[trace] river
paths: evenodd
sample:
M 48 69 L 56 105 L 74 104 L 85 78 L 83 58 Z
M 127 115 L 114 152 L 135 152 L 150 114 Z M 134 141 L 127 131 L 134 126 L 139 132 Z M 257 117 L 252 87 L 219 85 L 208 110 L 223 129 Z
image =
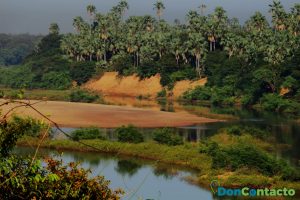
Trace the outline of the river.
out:
M 162 165 L 149 161 L 137 159 L 133 159 L 124 157 L 116 157 L 112 155 L 107 155 L 96 153 L 70 152 L 66 151 L 61 155 L 54 151 L 42 149 L 39 152 L 41 156 L 51 155 L 63 160 L 64 163 L 73 162 L 80 162 L 82 167 L 86 169 L 91 169 L 92 173 L 92 176 L 105 176 L 106 179 L 111 181 L 110 187 L 114 189 L 122 188 L 126 193 L 122 200 L 137 200 L 139 199 L 144 200 L 148 199 L 159 200 L 182 200 L 188 198 L 189 199 L 212 200 L 213 198 L 211 192 L 191 184 L 184 180 L 184 177 L 196 175 L 196 172 L 172 166 Z M 29 155 L 33 155 L 35 149 L 27 147 L 19 147 L 14 151 L 18 154 Z

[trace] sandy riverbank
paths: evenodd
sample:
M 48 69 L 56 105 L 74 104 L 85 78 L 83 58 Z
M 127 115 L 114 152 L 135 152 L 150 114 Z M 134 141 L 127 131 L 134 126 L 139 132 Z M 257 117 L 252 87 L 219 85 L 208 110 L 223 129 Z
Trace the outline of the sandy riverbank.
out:
M 97 104 L 76 103 L 52 101 L 45 102 L 41 102 L 33 106 L 61 126 L 68 127 L 87 127 L 94 126 L 106 128 L 111 128 L 118 127 L 122 125 L 132 124 L 139 127 L 174 127 L 185 126 L 202 123 L 218 122 L 218 120 L 201 117 L 184 112 L 177 112 L 175 113 L 129 107 Z M 24 116 L 33 116 L 31 117 L 41 118 L 37 113 L 30 108 L 26 108 L 22 107 L 15 110 L 15 113 Z M 3 114 L 17 104 L 15 104 L 9 104 L 0 108 Z M 4 101 L 0 99 L 0 103 Z M 30 101 L 33 103 L 37 101 Z

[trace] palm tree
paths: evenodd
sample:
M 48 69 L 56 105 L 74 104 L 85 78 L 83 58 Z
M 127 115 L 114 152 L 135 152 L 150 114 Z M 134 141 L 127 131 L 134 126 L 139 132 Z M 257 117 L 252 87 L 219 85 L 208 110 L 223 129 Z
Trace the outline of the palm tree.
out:
M 158 12 L 157 13 L 158 20 L 160 20 L 163 13 L 163 11 L 165 8 L 165 7 L 162 1 L 161 0 L 157 1 L 154 5 L 154 9 Z
M 86 9 L 91 19 L 92 21 L 94 17 L 96 12 L 96 7 L 94 5 L 90 4 L 91 5 L 88 5 Z
M 202 4 L 198 7 L 200 8 L 200 12 L 201 16 L 204 16 L 205 9 L 208 7 L 204 4 Z
M 51 23 L 49 29 L 49 34 L 58 35 L 60 30 L 60 29 L 57 23 Z
M 276 31 L 285 30 L 287 25 L 286 23 L 287 15 L 280 1 L 278 0 L 273 0 L 273 4 L 269 5 L 270 9 L 269 11 L 272 15 L 272 20 L 274 27 Z
M 121 0 L 118 5 L 118 6 L 120 9 L 120 10 L 122 17 L 123 17 L 127 9 L 128 10 L 129 9 L 129 5 L 127 1 L 125 0 Z
M 189 52 L 195 59 L 196 71 L 198 74 L 199 78 L 202 78 L 202 74 L 204 71 L 204 62 L 206 58 L 207 50 L 207 45 L 206 40 L 204 36 L 200 34 L 192 32 L 193 33 L 189 33 L 189 38 L 187 42 L 187 47 L 188 45 Z

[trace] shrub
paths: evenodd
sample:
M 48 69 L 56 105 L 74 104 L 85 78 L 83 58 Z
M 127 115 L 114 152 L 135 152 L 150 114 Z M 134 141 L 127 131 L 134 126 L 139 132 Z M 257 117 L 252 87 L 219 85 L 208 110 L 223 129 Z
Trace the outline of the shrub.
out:
M 76 62 L 71 64 L 70 73 L 71 78 L 79 84 L 77 85 L 82 85 L 82 84 L 87 82 L 95 73 L 95 63 L 93 62 Z
M 266 94 L 259 100 L 261 101 L 261 105 L 264 110 L 271 111 L 282 112 L 291 113 L 295 113 L 295 114 L 299 112 L 299 109 L 300 107 L 298 103 L 284 98 L 276 94 Z
M 153 139 L 157 142 L 161 144 L 165 144 L 171 146 L 181 145 L 183 144 L 183 140 L 179 136 L 174 134 L 173 132 L 174 130 L 170 128 L 164 128 L 160 129 L 156 129 L 153 133 Z
M 102 134 L 102 132 L 98 129 L 100 128 L 95 128 L 91 127 L 93 128 L 83 128 L 76 130 L 71 133 L 72 139 L 76 141 L 82 140 L 86 140 L 97 139 L 105 140 L 105 138 Z
M 82 168 L 77 163 L 71 163 L 64 165 L 62 160 L 58 161 L 50 158 L 45 161 L 45 165 L 39 160 L 25 159 L 15 156 L 11 156 L 8 158 L 0 160 L 0 169 L 1 173 L 0 180 L 2 184 L 0 186 L 1 191 L 0 195 L 0 199 L 91 199 L 114 200 L 118 200 L 123 193 L 123 191 L 119 189 L 114 191 L 109 186 L 109 181 L 105 180 L 105 178 L 101 176 L 90 178 L 90 171 Z
M 206 153 L 211 156 L 212 160 L 212 168 L 217 169 L 223 168 L 228 169 L 234 171 L 243 167 L 247 167 L 249 169 L 254 169 L 265 175 L 270 176 L 280 175 L 283 180 L 300 180 L 300 175 L 295 169 L 291 167 L 283 160 L 278 160 L 262 150 L 252 145 L 243 143 L 234 145 L 229 147 L 220 147 L 216 142 L 206 142 L 200 147 L 200 153 Z
M 142 134 L 137 128 L 132 125 L 127 125 L 129 126 L 122 126 L 116 129 L 115 131 L 116 135 L 117 133 L 118 141 L 122 142 L 135 143 L 140 143 L 144 141 L 143 135 Z
M 3 91 L 1 89 L 0 91 L 0 98 L 3 98 L 5 95 Z
M 54 71 L 47 73 L 43 75 L 42 80 L 41 87 L 43 88 L 50 89 L 54 89 L 63 90 L 69 88 L 71 85 L 71 79 L 69 75 L 69 74 L 62 72 L 52 72 Z
M 197 87 L 194 88 L 196 89 L 189 90 L 185 92 L 184 91 L 183 98 L 183 99 L 190 100 L 210 100 L 212 94 L 211 93 L 210 88 L 201 86 L 197 86 Z
M 165 88 L 163 89 L 159 92 L 157 94 L 157 98 L 165 98 L 167 96 L 167 92 Z
M 76 89 L 72 91 L 70 95 L 70 101 L 73 102 L 81 102 L 90 103 L 94 102 L 99 99 L 99 95 L 93 94 L 87 91 L 79 89 Z
M 244 134 L 248 134 L 253 136 L 257 138 L 264 139 L 268 138 L 270 136 L 270 132 L 265 130 L 249 126 L 243 126 L 235 125 L 233 126 L 232 126 L 225 128 L 226 133 L 232 135 L 240 136 Z

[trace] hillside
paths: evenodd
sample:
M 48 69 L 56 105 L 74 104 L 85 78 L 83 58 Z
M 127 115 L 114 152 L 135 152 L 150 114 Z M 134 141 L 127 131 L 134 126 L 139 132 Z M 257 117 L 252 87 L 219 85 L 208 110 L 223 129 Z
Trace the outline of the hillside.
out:
M 136 75 L 134 75 L 123 77 L 119 77 L 117 72 L 107 72 L 97 80 L 92 80 L 85 84 L 83 87 L 87 89 L 95 91 L 100 92 L 106 95 L 125 96 L 136 97 L 141 95 L 145 97 L 154 98 L 156 97 L 158 92 L 160 92 L 163 88 L 160 83 L 161 78 L 158 74 L 142 80 Z M 185 80 L 176 82 L 173 91 L 173 98 L 177 98 L 181 95 L 187 90 L 194 87 L 199 85 L 203 86 L 206 82 L 206 79 L 202 79 L 198 81 L 191 81 Z

